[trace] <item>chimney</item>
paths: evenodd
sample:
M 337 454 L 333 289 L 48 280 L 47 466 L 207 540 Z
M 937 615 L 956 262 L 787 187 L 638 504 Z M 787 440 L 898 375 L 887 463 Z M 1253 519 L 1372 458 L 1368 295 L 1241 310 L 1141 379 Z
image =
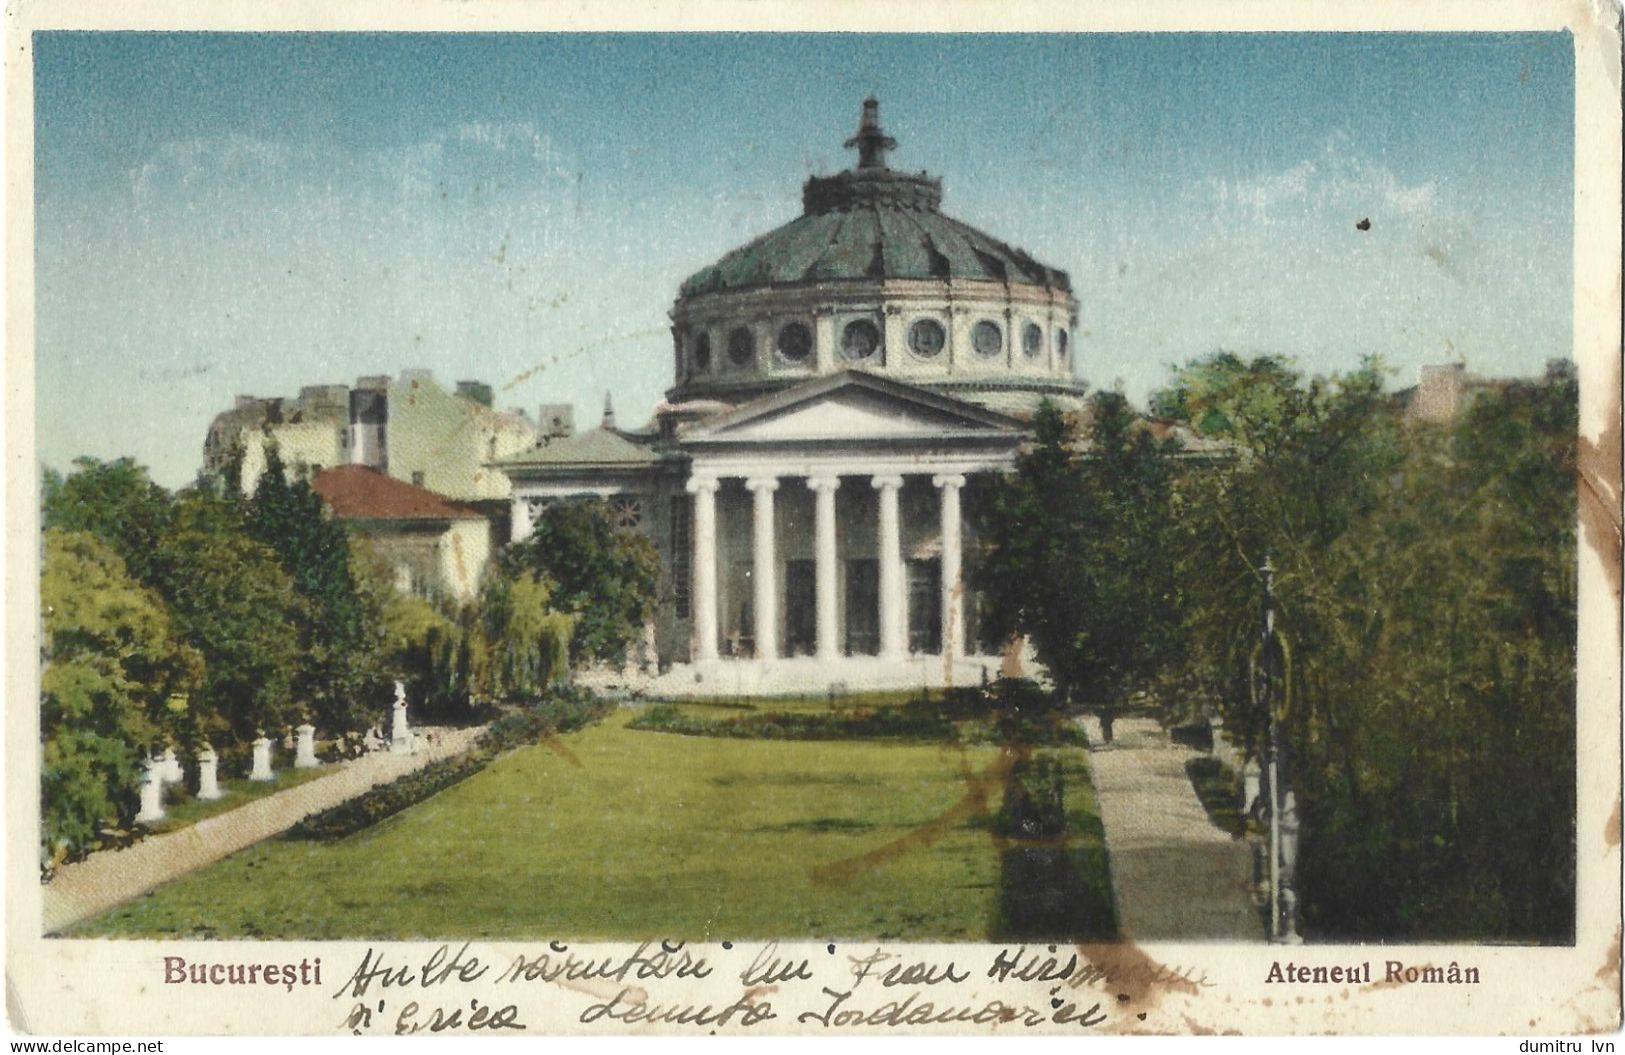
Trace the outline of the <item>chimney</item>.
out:
M 544 440 L 568 437 L 574 433 L 573 414 L 573 406 L 569 404 L 541 404 L 539 408 L 539 437 Z
M 387 388 L 358 387 L 349 394 L 350 463 L 367 466 L 387 473 L 387 453 L 386 440 L 388 400 Z
M 308 409 L 322 408 L 334 408 L 342 410 L 347 408 L 349 388 L 344 385 L 309 385 L 300 388 L 298 402 Z
M 614 411 L 610 393 L 606 392 L 603 414 L 601 424 L 601 428 L 607 430 L 612 430 L 616 428 Z
M 494 394 L 491 386 L 482 382 L 465 380 L 456 382 L 456 394 L 460 397 L 488 408 L 492 408 Z

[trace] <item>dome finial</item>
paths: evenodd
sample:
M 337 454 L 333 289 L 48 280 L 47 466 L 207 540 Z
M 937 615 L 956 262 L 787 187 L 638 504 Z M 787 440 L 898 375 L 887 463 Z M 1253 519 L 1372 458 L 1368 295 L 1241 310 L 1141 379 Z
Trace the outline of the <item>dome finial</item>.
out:
M 878 100 L 872 95 L 864 100 L 858 133 L 843 145 L 848 148 L 856 147 L 859 152 L 858 169 L 886 169 L 886 152 L 896 147 L 896 140 L 886 135 L 879 127 L 878 114 Z

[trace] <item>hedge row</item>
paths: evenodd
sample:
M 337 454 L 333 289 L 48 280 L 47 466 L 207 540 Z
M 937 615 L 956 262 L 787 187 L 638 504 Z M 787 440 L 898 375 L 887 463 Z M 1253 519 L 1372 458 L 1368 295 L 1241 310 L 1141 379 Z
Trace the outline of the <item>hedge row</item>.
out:
M 686 735 L 756 739 L 811 740 L 869 739 L 943 739 L 953 735 L 954 725 L 933 708 L 913 700 L 901 706 L 858 712 L 759 712 L 738 717 L 716 718 L 695 714 L 671 703 L 651 707 L 629 724 L 630 728 Z
M 506 713 L 489 726 L 467 753 L 437 761 L 329 809 L 303 819 L 287 832 L 288 838 L 317 840 L 342 838 L 365 829 L 424 800 L 482 770 L 492 760 L 511 749 L 533 743 L 546 736 L 574 731 L 603 719 L 613 708 L 613 704 L 584 690 L 563 686 L 539 703 Z
M 948 689 L 936 698 L 922 697 L 895 706 L 844 710 L 781 712 L 755 712 L 718 718 L 669 703 L 650 707 L 630 723 L 629 728 L 684 735 L 756 739 L 810 740 L 878 739 L 964 740 L 971 742 L 1085 744 L 1083 733 L 1062 718 L 1054 697 L 1026 679 L 1003 679 L 988 687 Z

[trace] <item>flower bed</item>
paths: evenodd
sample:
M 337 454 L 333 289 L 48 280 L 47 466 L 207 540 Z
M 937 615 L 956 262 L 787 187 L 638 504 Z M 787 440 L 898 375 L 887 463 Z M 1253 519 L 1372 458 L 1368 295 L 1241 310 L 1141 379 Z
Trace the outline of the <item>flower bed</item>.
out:
M 615 705 L 586 691 L 563 686 L 537 704 L 513 710 L 494 721 L 467 753 L 438 761 L 331 808 L 305 818 L 288 830 L 288 838 L 318 840 L 341 838 L 363 830 L 434 795 L 476 773 L 501 754 L 552 735 L 574 731 L 603 719 Z

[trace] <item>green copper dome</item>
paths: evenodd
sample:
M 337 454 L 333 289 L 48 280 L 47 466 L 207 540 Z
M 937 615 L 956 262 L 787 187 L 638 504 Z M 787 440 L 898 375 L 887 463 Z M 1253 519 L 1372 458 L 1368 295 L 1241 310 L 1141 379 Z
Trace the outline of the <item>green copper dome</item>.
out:
M 713 292 L 830 281 L 899 279 L 979 280 L 1071 290 L 1067 273 L 1040 263 L 1023 251 L 940 213 L 941 183 L 931 177 L 894 171 L 885 166 L 885 152 L 896 144 L 879 129 L 875 99 L 865 101 L 859 132 L 846 145 L 860 150 L 857 167 L 833 176 L 809 178 L 803 189 L 804 215 L 731 252 L 686 280 L 680 289 L 683 298 Z

